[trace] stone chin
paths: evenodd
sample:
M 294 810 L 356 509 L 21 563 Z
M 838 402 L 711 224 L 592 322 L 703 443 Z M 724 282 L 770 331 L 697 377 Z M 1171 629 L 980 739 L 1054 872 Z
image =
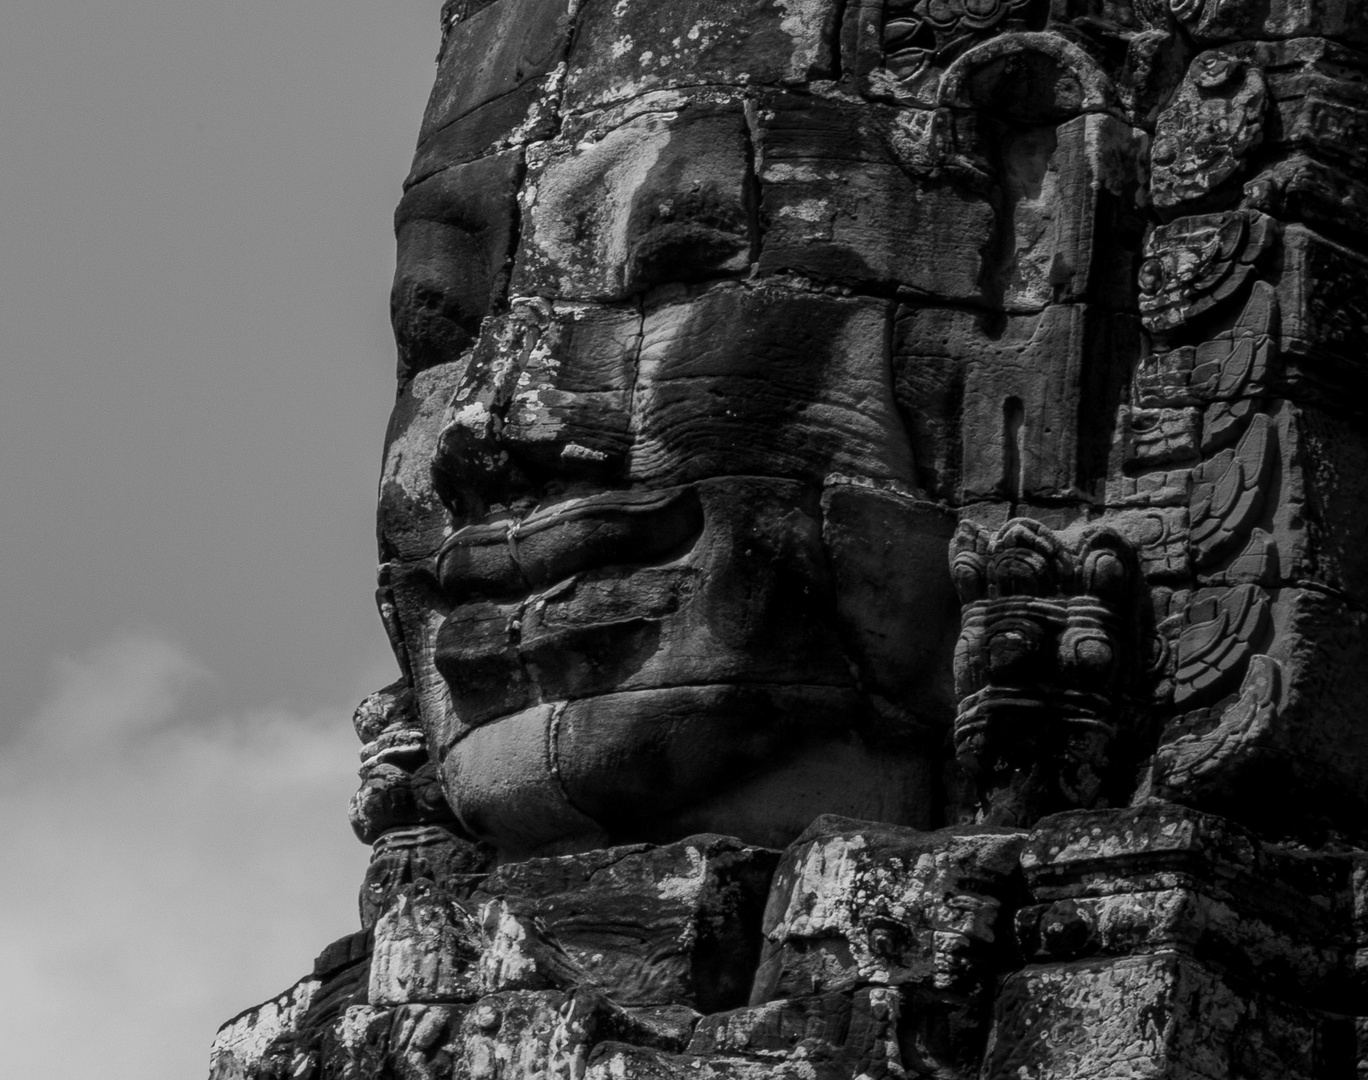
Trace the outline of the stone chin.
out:
M 627 691 L 566 702 L 539 704 L 474 730 L 443 757 L 440 774 L 449 800 L 465 828 L 496 847 L 503 861 L 636 841 L 660 841 L 701 832 L 720 832 L 765 846 L 783 846 L 823 812 L 926 827 L 930 816 L 931 766 L 926 755 L 878 747 L 852 729 L 864 703 L 849 689 L 746 685 L 734 683 Z

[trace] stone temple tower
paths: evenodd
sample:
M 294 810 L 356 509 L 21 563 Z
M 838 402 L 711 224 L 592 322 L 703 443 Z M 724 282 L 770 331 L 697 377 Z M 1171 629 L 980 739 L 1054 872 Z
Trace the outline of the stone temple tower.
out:
M 1368 3 L 1325 0 L 452 0 L 443 11 L 437 76 L 396 218 L 398 388 L 379 487 L 379 610 L 400 674 L 356 711 L 363 761 L 351 824 L 373 851 L 355 933 L 326 947 L 294 988 L 224 1024 L 213 1047 L 212 1080 L 1358 1080 L 1368 1072 Z

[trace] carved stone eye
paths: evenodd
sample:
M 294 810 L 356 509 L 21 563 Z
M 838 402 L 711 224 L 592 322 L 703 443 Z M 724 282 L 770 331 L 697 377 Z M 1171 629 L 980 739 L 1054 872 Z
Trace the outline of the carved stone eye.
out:
M 1168 138 L 1159 138 L 1154 142 L 1151 152 L 1151 161 L 1158 165 L 1168 165 L 1177 159 L 1178 147 L 1175 140 Z

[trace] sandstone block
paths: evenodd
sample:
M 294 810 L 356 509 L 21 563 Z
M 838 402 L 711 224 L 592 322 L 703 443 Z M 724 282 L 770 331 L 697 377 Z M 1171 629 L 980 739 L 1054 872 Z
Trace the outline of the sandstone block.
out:
M 322 983 L 321 978 L 311 975 L 301 980 L 285 992 L 262 1004 L 246 1010 L 220 1027 L 215 1037 L 210 1054 L 210 1080 L 253 1080 L 273 1042 L 290 1037 L 300 1030 L 302 1021 Z
M 530 860 L 501 867 L 484 882 L 481 894 L 499 898 L 508 909 L 537 922 L 592 981 L 623 1006 L 689 1005 L 707 1013 L 745 999 L 760 943 L 759 924 L 777 853 L 747 846 L 728 838 L 704 835 L 661 847 L 614 848 L 580 855 Z
M 820 280 L 867 286 L 900 285 L 946 299 L 978 299 L 984 268 L 981 252 L 990 246 L 997 222 L 992 204 L 948 180 L 919 180 L 899 158 L 893 118 L 861 108 L 786 95 L 763 97 L 757 110 L 757 176 L 760 183 L 763 227 L 759 265 L 761 273 L 797 272 Z
M 548 76 L 565 58 L 572 30 L 571 14 L 575 6 L 568 0 L 504 0 L 483 8 L 451 29 L 443 50 L 436 79 L 420 129 L 419 147 L 447 126 L 487 104 L 516 93 L 521 88 Z
M 829 473 L 913 482 L 911 457 L 905 434 L 900 430 L 889 384 L 886 333 L 890 305 L 877 300 L 823 296 L 772 286 L 736 286 L 665 299 L 646 310 L 635 400 L 637 435 L 630 475 L 653 486 L 723 475 L 745 475 L 802 478 L 819 485 Z M 727 405 L 718 411 L 707 404 L 719 399 Z
M 753 244 L 746 123 L 740 103 L 716 105 L 687 99 L 676 107 L 640 112 L 606 131 L 577 132 L 534 155 L 523 200 L 524 232 L 514 279 L 515 292 L 576 299 L 618 300 L 666 282 L 703 280 L 747 271 Z
M 1092 962 L 1029 968 L 1008 977 L 1002 990 L 982 1074 L 985 1080 L 1016 1078 L 1025 1070 L 1042 1080 L 1074 1080 L 1081 1077 L 1125 1076 L 1137 1080 L 1235 1076 L 1275 1076 L 1303 1080 L 1326 1076 L 1340 1064 L 1327 1054 L 1321 1020 L 1306 1012 L 1260 996 L 1242 994 L 1225 981 L 1218 971 L 1181 956 L 1163 954 L 1104 963 Z
M 1171 804 L 1152 803 L 1128 809 L 1060 814 L 1040 821 L 1023 850 L 1021 862 L 1034 903 L 1017 914 L 1017 929 L 1026 957 L 1055 964 L 1099 956 L 1180 954 L 1221 973 L 1236 985 L 1300 1005 L 1342 1010 L 1357 996 L 1352 957 L 1356 949 L 1354 863 L 1344 855 L 1307 853 L 1264 844 L 1253 833 L 1231 821 Z
M 827 816 L 820 818 L 783 854 L 764 919 L 765 944 L 751 999 L 755 1003 L 871 984 L 890 986 L 913 985 L 965 996 L 979 995 L 1011 950 L 1003 919 L 1017 892 L 1016 860 L 1026 834 L 1013 830 L 984 827 L 923 832 Z
M 832 76 L 832 47 L 839 5 L 832 0 L 685 0 L 663 7 L 648 0 L 585 0 L 580 7 L 566 90 L 566 109 L 575 112 L 676 86 L 772 84 L 795 83 Z

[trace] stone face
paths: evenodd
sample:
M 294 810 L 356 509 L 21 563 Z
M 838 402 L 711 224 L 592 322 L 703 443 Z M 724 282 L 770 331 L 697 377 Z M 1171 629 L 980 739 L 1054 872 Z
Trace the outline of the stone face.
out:
M 399 376 L 379 485 L 377 605 L 400 675 L 356 710 L 362 761 L 349 821 L 373 853 L 360 892 L 360 929 L 329 946 L 297 987 L 224 1025 L 213 1053 L 214 1080 L 892 1080 L 1350 1078 L 1368 1055 L 1368 139 L 1368 4 L 1334 0 L 446 0 L 435 84 L 397 212 L 393 316 Z

